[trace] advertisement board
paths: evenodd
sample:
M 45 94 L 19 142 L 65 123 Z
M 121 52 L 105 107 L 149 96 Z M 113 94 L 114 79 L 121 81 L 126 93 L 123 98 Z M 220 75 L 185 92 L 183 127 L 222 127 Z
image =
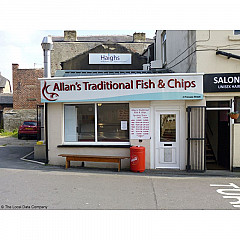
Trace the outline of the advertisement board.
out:
M 130 111 L 130 139 L 150 139 L 150 108 L 131 108 Z
M 89 53 L 89 64 L 131 64 L 131 59 L 132 55 L 130 54 L 111 53 L 110 53 Z
M 203 78 L 204 84 L 204 92 L 208 93 L 213 92 L 240 92 L 240 73 L 221 73 L 219 74 L 204 74 Z
M 199 100 L 203 98 L 203 78 L 201 74 L 169 75 L 161 74 L 155 74 L 147 75 L 121 75 L 84 77 L 66 78 L 61 78 L 41 79 L 41 102 L 93 102 L 100 101 L 104 102 L 117 101 L 132 101 L 155 100 Z

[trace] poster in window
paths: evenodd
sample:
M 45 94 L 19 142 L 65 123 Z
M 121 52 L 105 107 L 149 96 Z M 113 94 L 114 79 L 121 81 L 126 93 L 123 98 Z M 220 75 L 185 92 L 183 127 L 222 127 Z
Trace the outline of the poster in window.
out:
M 127 121 L 121 121 L 121 130 L 125 130 L 123 131 L 127 130 Z
M 150 139 L 150 108 L 131 108 L 130 113 L 130 133 L 131 139 Z

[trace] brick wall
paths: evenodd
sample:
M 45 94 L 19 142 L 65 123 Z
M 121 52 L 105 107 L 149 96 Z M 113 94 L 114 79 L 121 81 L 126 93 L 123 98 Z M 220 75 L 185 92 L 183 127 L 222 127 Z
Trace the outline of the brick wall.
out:
M 43 77 L 44 70 L 42 69 L 19 69 L 19 65 L 17 64 L 12 64 L 12 68 L 13 88 L 13 109 L 35 109 L 37 108 L 37 104 L 41 104 L 40 87 L 40 81 L 37 79 Z

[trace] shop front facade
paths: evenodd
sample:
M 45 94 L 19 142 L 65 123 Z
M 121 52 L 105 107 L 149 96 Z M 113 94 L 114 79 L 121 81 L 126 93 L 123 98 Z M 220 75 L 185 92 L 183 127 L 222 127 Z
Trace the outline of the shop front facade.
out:
M 156 30 L 155 42 L 152 47 L 148 52 L 155 52 L 156 54 L 148 54 L 148 64 L 151 69 L 165 68 L 174 72 L 198 73 L 204 73 L 204 98 L 206 102 L 206 129 L 205 133 L 206 137 L 206 170 L 216 170 L 239 171 L 240 164 L 239 149 L 240 131 L 239 118 L 233 121 L 228 114 L 233 111 L 240 111 L 239 102 L 240 93 L 239 62 L 239 51 L 240 38 L 239 31 L 229 30 Z
M 215 169 L 222 170 L 239 171 L 240 167 L 239 149 L 240 125 L 239 126 L 240 121 L 239 116 L 237 119 L 233 119 L 229 116 L 231 112 L 240 112 L 240 73 L 217 73 L 213 74 L 204 74 L 204 94 L 206 101 L 206 136 L 209 148 L 210 148 L 212 157 L 209 156 L 209 164 L 207 160 L 207 170 Z
M 205 108 L 206 104 L 203 94 L 203 74 L 182 74 L 150 74 L 114 75 L 42 78 L 41 83 L 41 98 L 47 109 L 47 135 L 48 163 L 55 165 L 64 165 L 65 161 L 59 154 L 97 155 L 102 156 L 123 156 L 122 168 L 130 168 L 130 146 L 144 146 L 146 151 L 145 162 L 146 169 L 174 169 L 185 170 L 188 165 L 192 169 L 205 171 L 205 138 L 201 135 L 205 130 Z M 90 167 L 115 167 L 109 163 L 85 163 Z M 81 165 L 77 161 L 73 166 Z

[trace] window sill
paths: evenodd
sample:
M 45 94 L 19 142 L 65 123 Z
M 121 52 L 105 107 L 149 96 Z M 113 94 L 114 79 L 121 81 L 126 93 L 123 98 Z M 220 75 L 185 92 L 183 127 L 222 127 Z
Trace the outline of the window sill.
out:
M 96 144 L 86 145 L 68 144 L 64 144 L 56 146 L 59 148 L 81 148 L 88 147 L 92 148 L 90 147 L 99 148 L 129 148 L 131 147 L 130 143 L 129 145 L 100 145 Z

